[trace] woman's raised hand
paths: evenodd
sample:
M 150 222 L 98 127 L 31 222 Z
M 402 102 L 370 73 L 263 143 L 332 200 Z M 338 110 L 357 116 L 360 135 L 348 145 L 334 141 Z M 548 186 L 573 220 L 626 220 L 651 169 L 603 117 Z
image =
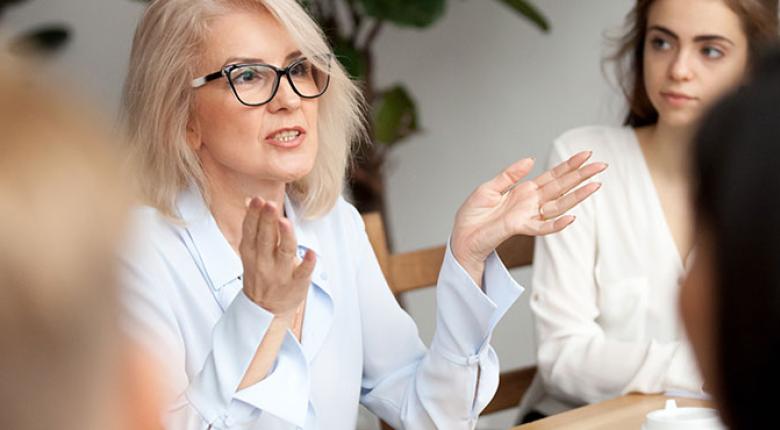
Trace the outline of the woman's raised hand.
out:
M 242 237 L 239 250 L 244 269 L 243 282 L 244 293 L 255 303 L 276 316 L 291 317 L 305 299 L 316 260 L 315 253 L 309 249 L 301 261 L 297 256 L 297 242 L 292 224 L 280 212 L 274 203 L 255 197 L 250 202 L 244 219 Z
M 607 165 L 599 162 L 585 165 L 592 153 L 587 151 L 577 154 L 532 180 L 519 182 L 533 167 L 534 159 L 524 159 L 516 162 L 493 179 L 481 185 L 471 194 L 457 212 L 451 240 L 451 248 L 454 256 L 475 281 L 480 285 L 486 258 L 496 247 L 509 238 L 516 235 L 534 236 L 551 234 L 560 231 L 573 222 L 575 217 L 563 214 L 584 200 L 600 188 L 601 183 L 590 183 L 574 190 L 578 185 L 606 169 Z

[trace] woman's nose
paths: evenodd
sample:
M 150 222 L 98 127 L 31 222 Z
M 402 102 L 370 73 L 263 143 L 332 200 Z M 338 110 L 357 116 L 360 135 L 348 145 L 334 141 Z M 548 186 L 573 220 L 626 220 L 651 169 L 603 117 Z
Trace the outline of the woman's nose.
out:
M 301 103 L 301 98 L 293 89 L 289 80 L 284 77 L 280 79 L 279 87 L 276 94 L 269 104 L 269 108 L 271 111 L 286 110 L 293 110 L 299 108 Z
M 688 53 L 683 50 L 681 50 L 676 56 L 670 67 L 670 77 L 677 81 L 685 81 L 690 80 L 693 76 L 693 70 L 690 63 L 691 57 Z

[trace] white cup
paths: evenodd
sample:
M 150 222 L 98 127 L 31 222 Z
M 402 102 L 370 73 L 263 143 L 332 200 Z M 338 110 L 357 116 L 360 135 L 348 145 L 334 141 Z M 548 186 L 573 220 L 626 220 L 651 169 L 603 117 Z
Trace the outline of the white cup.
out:
M 716 409 L 697 407 L 677 407 L 675 400 L 667 400 L 665 409 L 658 410 L 648 413 L 644 424 L 641 430 L 726 430 L 725 426 L 721 422 Z

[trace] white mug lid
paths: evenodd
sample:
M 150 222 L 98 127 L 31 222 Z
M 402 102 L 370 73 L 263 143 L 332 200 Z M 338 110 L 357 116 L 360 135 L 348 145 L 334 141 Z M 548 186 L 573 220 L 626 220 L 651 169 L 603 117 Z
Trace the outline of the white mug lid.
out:
M 649 430 L 657 428 L 665 430 L 675 428 L 683 429 L 720 430 L 725 429 L 721 422 L 717 411 L 711 408 L 697 407 L 678 407 L 674 400 L 667 400 L 665 408 L 648 413 L 643 428 Z

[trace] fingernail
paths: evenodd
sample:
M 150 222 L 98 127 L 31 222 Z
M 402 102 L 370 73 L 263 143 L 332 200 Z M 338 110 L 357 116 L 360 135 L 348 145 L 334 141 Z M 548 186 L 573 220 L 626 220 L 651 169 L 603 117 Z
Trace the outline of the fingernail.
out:
M 248 207 L 250 206 L 252 199 L 251 197 L 247 197 L 245 200 L 245 207 L 249 208 Z

